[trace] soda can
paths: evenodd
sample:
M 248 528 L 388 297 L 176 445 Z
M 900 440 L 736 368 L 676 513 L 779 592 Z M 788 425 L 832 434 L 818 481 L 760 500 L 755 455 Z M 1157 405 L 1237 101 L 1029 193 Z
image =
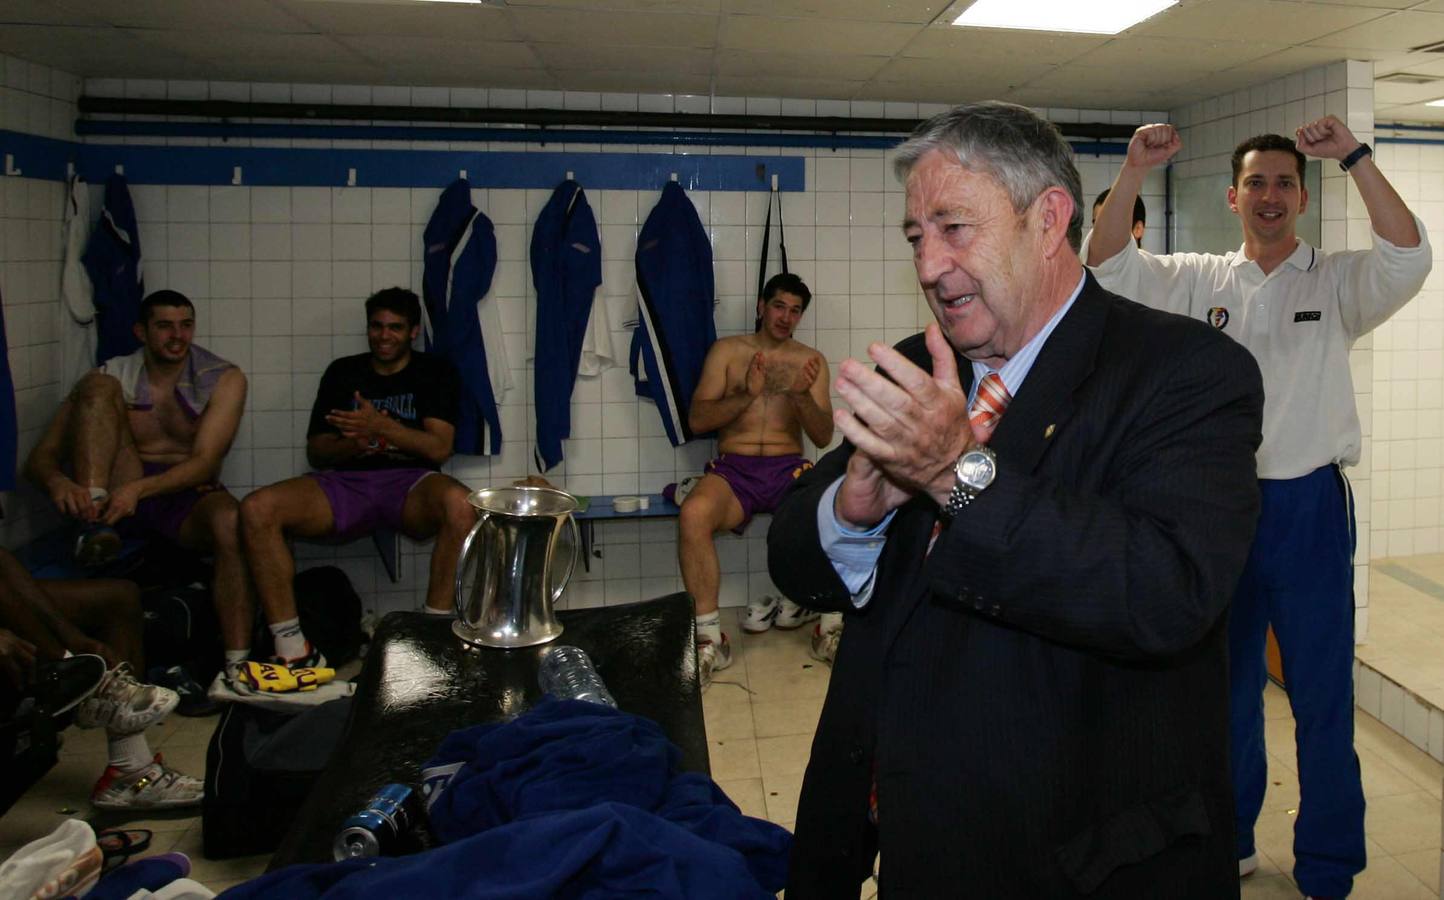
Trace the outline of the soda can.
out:
M 392 783 L 382 786 L 364 808 L 348 817 L 343 824 L 333 844 L 333 856 L 337 861 L 345 859 L 396 855 L 401 852 L 419 823 L 415 809 L 417 801 L 413 791 L 408 785 Z

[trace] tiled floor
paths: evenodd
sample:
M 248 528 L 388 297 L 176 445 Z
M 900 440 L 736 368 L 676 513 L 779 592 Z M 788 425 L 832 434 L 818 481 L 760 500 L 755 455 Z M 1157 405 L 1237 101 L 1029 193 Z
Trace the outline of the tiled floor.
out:
M 807 656 L 807 629 L 754 636 L 743 635 L 728 622 L 736 659 L 703 698 L 714 778 L 745 812 L 791 827 L 810 745 L 830 671 Z M 1369 868 L 1359 879 L 1353 896 L 1362 900 L 1431 900 L 1438 897 L 1441 785 L 1441 765 L 1362 712 L 1356 716 L 1357 742 L 1368 800 Z M 1299 897 L 1287 872 L 1292 867 L 1291 829 L 1298 793 L 1291 749 L 1292 723 L 1284 694 L 1271 686 L 1266 698 L 1271 766 L 1270 787 L 1258 829 L 1261 869 L 1244 883 L 1243 896 L 1249 900 Z M 0 860 L 21 844 L 51 831 L 65 815 L 92 816 L 85 797 L 104 764 L 104 741 L 98 733 L 71 730 L 59 764 L 0 821 Z M 195 877 L 218 891 L 265 869 L 265 856 L 213 862 L 202 857 L 199 817 L 179 815 L 129 822 L 111 817 L 92 819 L 98 826 L 126 824 L 155 830 L 154 852 L 180 850 L 192 857 Z M 151 743 L 184 771 L 203 774 L 205 746 L 216 719 L 190 720 L 174 717 L 151 731 Z M 874 894 L 871 885 L 863 893 L 864 900 Z

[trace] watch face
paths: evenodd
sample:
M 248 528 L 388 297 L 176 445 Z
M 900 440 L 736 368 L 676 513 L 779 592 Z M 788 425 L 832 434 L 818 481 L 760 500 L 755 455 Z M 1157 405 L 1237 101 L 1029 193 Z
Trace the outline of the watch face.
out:
M 980 490 L 987 487 L 995 477 L 995 467 L 993 459 L 988 454 L 977 451 L 971 451 L 963 455 L 957 467 L 958 479 L 964 484 L 976 490 Z

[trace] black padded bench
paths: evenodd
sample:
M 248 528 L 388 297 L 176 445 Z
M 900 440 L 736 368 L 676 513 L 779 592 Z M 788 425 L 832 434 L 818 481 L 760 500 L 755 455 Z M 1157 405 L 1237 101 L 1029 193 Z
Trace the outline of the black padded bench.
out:
M 331 861 L 333 840 L 342 822 L 366 803 L 380 785 L 393 782 L 420 785 L 420 767 L 453 729 L 515 717 L 543 695 L 537 681 L 539 658 L 548 645 L 517 650 L 477 649 L 465 646 L 451 632 L 452 618 L 397 611 L 381 621 L 362 669 L 345 734 L 270 864 L 271 870 L 292 864 Z M 564 630 L 557 643 L 578 646 L 588 653 L 621 709 L 654 720 L 680 749 L 683 770 L 710 772 L 695 658 L 693 600 L 683 592 L 657 599 L 619 606 L 558 611 Z

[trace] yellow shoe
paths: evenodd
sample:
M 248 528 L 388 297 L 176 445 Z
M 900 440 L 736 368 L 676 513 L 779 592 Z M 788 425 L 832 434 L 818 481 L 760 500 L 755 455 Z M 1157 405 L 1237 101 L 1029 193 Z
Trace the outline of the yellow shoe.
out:
M 323 667 L 309 667 L 289 668 L 276 664 L 245 661 L 240 670 L 240 679 L 255 690 L 272 693 L 285 693 L 297 691 L 312 691 L 335 678 L 335 669 Z

